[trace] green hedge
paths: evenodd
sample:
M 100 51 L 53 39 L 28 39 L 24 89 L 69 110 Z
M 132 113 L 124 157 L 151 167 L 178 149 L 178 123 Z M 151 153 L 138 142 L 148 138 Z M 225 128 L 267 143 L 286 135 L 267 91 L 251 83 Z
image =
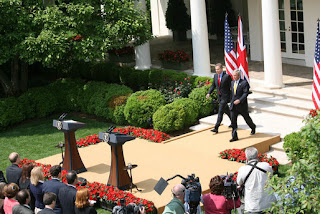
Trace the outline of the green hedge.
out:
M 113 122 L 119 125 L 123 125 L 127 124 L 127 123 L 124 113 L 125 105 L 120 105 L 122 106 L 117 106 L 114 111 L 113 116 Z
M 23 106 L 15 97 L 8 97 L 10 98 L 6 98 L 0 99 L 0 113 L 1 111 L 0 118 L 0 130 L 3 130 L 7 127 L 14 124 L 23 121 L 25 118 L 26 120 L 26 115 L 23 114 L 23 108 L 27 108 L 27 106 Z
M 195 123 L 198 117 L 199 107 L 196 101 L 192 100 L 188 98 L 181 98 L 183 99 L 178 99 L 171 103 L 161 107 L 154 113 L 153 118 L 153 123 L 154 129 L 167 133 L 175 131 L 180 130 Z
M 132 125 L 140 127 L 148 127 L 148 125 L 147 120 L 151 118 L 154 113 L 160 107 L 166 104 L 165 98 L 159 91 L 152 89 L 150 90 L 144 91 L 140 91 L 136 92 L 129 97 L 126 104 L 124 111 L 124 114 L 127 121 Z
M 196 101 L 199 107 L 199 117 L 204 117 L 210 115 L 213 111 L 213 105 L 211 104 L 213 99 L 217 99 L 217 95 L 215 90 L 211 95 L 209 100 L 208 98 L 207 100 L 206 95 L 211 87 L 211 83 L 210 85 L 207 85 L 200 88 L 196 88 L 192 90 L 188 97 L 193 100 Z M 218 106 L 216 106 L 216 111 L 218 108 Z
M 301 132 L 294 132 L 290 134 L 289 134 L 284 137 L 284 142 L 283 147 L 286 152 L 286 153 L 290 160 L 292 160 L 294 163 L 297 159 L 298 160 L 303 158 L 303 155 L 307 150 L 303 142 L 303 137 L 301 136 Z

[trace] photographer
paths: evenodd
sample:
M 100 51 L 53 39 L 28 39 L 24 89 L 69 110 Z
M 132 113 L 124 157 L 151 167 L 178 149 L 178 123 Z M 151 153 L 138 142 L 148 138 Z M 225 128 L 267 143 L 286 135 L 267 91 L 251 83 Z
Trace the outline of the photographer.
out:
M 275 201 L 275 197 L 273 194 L 269 194 L 270 189 L 265 189 L 266 183 L 268 179 L 268 174 L 272 175 L 273 171 L 271 166 L 266 162 L 258 162 L 258 153 L 257 149 L 253 147 L 250 147 L 245 150 L 246 161 L 246 165 L 241 167 L 238 172 L 237 181 L 238 185 L 243 186 L 245 191 L 244 193 L 245 211 L 250 214 L 258 214 L 263 213 L 263 211 L 271 207 L 273 201 Z
M 179 185 L 175 185 L 172 190 L 173 198 L 165 207 L 163 214 L 184 214 L 185 212 L 184 204 L 185 190 L 185 186 L 181 184 L 177 184 Z
M 217 175 L 210 180 L 209 187 L 211 191 L 212 192 L 204 195 L 203 196 L 203 202 L 206 214 L 218 214 L 230 214 L 230 213 L 232 209 L 240 207 L 241 204 L 240 197 L 236 198 L 238 199 L 228 199 L 224 196 L 222 195 L 224 190 L 224 183 L 221 177 Z

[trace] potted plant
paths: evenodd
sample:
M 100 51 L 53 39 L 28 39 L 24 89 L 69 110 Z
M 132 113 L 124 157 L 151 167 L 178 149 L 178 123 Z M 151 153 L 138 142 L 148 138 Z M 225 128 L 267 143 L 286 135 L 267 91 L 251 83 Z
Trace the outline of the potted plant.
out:
M 167 10 L 165 15 L 166 19 L 166 27 L 173 31 L 173 37 L 174 41 L 182 41 L 186 40 L 186 31 L 190 29 L 191 29 L 191 18 L 187 13 L 187 9 L 185 5 L 183 0 L 169 0 Z
M 181 50 L 171 51 L 173 50 L 166 50 L 162 53 L 159 53 L 159 60 L 161 61 L 162 65 L 163 68 L 179 70 L 184 70 L 188 68 L 189 66 L 188 62 L 190 61 L 190 57 L 185 51 Z
M 108 50 L 109 56 L 109 60 L 115 62 L 125 62 L 123 63 L 133 62 L 135 60 L 134 51 L 134 47 L 130 46 L 124 46 L 126 47 L 118 48 L 114 48 L 110 50 Z

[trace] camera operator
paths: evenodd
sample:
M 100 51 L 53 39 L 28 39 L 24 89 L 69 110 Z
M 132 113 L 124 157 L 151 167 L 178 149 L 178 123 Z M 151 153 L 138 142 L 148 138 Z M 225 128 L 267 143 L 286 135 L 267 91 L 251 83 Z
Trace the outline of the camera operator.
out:
M 275 200 L 275 196 L 269 193 L 271 189 L 265 189 L 265 186 L 268 179 L 268 174 L 272 175 L 273 171 L 271 166 L 267 162 L 258 162 L 258 153 L 257 149 L 253 147 L 250 147 L 245 150 L 246 161 L 246 165 L 241 167 L 238 172 L 237 181 L 238 185 L 240 186 L 244 185 L 244 193 L 245 211 L 250 214 L 261 214 L 265 210 L 271 207 L 272 204 Z
M 228 199 L 224 196 L 222 195 L 224 190 L 224 183 L 221 177 L 217 175 L 210 180 L 209 187 L 211 191 L 212 192 L 204 195 L 203 196 L 203 202 L 206 214 L 229 214 L 232 209 L 240 207 L 241 204 L 240 197 L 236 198 L 238 199 Z
M 174 186 L 172 190 L 173 198 L 165 207 L 163 214 L 184 214 L 185 212 L 184 202 L 185 192 L 185 186 L 181 184 L 178 184 Z

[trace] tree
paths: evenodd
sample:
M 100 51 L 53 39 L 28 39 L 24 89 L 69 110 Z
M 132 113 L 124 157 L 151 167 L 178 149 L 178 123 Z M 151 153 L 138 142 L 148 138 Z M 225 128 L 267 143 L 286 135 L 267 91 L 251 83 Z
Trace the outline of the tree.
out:
M 133 45 L 141 45 L 151 38 L 151 27 L 148 16 L 142 11 L 135 9 L 133 1 L 119 0 L 80 0 L 76 1 L 62 0 L 56 0 L 54 4 L 49 4 L 45 7 L 42 0 L 2 0 L 0 3 L 0 44 L 2 50 L 0 54 L 0 81 L 7 95 L 18 95 L 20 91 L 26 90 L 28 73 L 28 66 L 38 61 L 45 66 L 56 66 L 64 61 L 76 60 L 89 61 L 96 59 L 103 59 L 108 49 L 123 47 L 133 40 Z

